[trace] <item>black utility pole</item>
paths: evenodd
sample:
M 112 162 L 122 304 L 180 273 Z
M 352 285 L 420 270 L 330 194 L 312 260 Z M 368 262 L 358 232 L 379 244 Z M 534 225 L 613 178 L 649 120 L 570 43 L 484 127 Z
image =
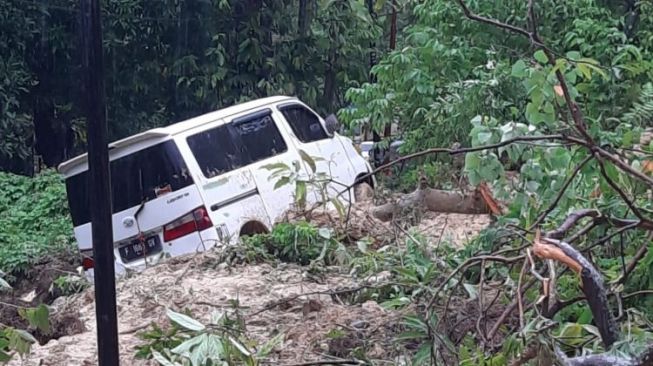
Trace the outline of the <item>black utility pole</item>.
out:
M 82 96 L 86 110 L 87 121 L 90 211 L 91 215 L 94 264 L 95 298 L 99 366 L 119 366 L 119 361 L 113 244 L 111 194 L 106 118 L 105 117 L 103 55 L 99 0 L 80 0 L 80 32 L 83 80 L 83 91 Z

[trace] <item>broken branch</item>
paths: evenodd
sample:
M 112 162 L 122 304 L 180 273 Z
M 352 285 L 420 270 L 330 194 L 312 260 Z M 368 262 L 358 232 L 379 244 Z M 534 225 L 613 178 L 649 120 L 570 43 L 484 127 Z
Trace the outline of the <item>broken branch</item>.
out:
M 577 250 L 567 243 L 557 240 L 549 238 L 541 238 L 538 230 L 533 247 L 534 254 L 543 259 L 553 259 L 566 265 L 581 276 L 582 290 L 588 300 L 589 306 L 604 344 L 608 349 L 617 339 L 618 335 L 616 323 L 608 305 L 607 292 L 601 275 L 587 259 Z

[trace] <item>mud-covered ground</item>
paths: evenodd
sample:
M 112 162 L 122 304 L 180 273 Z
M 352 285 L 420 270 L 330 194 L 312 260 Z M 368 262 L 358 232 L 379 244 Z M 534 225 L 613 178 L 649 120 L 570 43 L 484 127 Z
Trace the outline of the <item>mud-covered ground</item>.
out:
M 399 361 L 407 352 L 392 341 L 400 330 L 400 322 L 406 311 L 392 311 L 384 309 L 374 301 L 351 301 L 343 290 L 359 288 L 364 285 L 374 285 L 378 278 L 358 279 L 345 275 L 335 269 L 326 269 L 318 275 L 310 274 L 306 267 L 283 264 L 275 266 L 267 264 L 228 266 L 221 262 L 219 253 L 211 251 L 199 255 L 175 258 L 117 282 L 117 294 L 121 363 L 125 365 L 152 365 L 152 361 L 134 359 L 135 347 L 143 343 L 138 335 L 152 323 L 167 325 L 166 308 L 181 312 L 188 310 L 199 320 L 207 323 L 214 310 L 235 311 L 234 300 L 238 301 L 238 310 L 246 321 L 246 334 L 261 344 L 282 333 L 283 341 L 270 355 L 266 363 L 284 365 L 322 359 L 327 355 L 345 358 L 353 348 L 364 349 L 367 357 Z M 15 359 L 10 365 L 97 365 L 94 296 L 92 287 L 79 294 L 57 298 L 52 304 L 52 317 L 61 330 L 57 337 L 42 345 L 34 345 L 31 354 L 24 360 Z M 436 244 L 444 240 L 455 245 L 462 245 L 489 224 L 489 217 L 484 215 L 471 215 L 426 213 L 414 231 L 426 237 L 429 243 Z M 374 228 L 396 238 L 407 235 L 387 226 Z M 345 335 L 337 340 L 327 337 L 328 333 L 335 330 Z

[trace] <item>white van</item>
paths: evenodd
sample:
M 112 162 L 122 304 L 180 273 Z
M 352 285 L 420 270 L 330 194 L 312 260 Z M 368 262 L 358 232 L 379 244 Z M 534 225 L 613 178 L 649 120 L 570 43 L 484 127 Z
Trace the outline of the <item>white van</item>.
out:
M 275 189 L 275 181 L 269 179 L 270 171 L 262 167 L 273 163 L 300 164 L 303 174 L 310 175 L 311 169 L 300 155 L 300 149 L 310 156 L 319 157 L 316 161 L 317 171 L 330 174 L 335 183 L 330 188 L 331 195 L 341 192 L 371 170 L 370 166 L 355 149 L 350 139 L 328 131 L 322 118 L 296 98 L 279 96 L 260 99 L 223 109 L 162 128 L 153 129 L 109 144 L 109 151 L 112 191 L 114 250 L 116 274 L 124 273 L 126 269 L 139 270 L 158 261 L 164 255 L 174 256 L 205 250 L 219 243 L 234 244 L 240 236 L 266 232 L 294 202 L 295 186 L 288 184 Z M 83 267 L 92 277 L 93 260 L 87 172 L 87 155 L 83 154 L 61 164 L 58 171 L 65 176 L 68 199 L 76 237 L 83 259 Z M 353 195 L 348 192 L 340 197 L 346 202 Z M 308 199 L 317 200 L 316 192 L 309 193 Z M 372 186 L 374 180 L 365 180 Z

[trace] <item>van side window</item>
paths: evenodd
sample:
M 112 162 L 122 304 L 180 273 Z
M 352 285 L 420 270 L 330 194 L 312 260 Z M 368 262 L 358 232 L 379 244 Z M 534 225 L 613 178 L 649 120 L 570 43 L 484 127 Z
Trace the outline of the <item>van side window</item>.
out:
M 273 156 L 286 151 L 287 147 L 274 121 L 271 116 L 271 111 L 266 110 L 264 114 L 260 112 L 255 113 L 250 117 L 248 116 L 236 119 L 232 123 L 241 138 L 243 154 L 248 156 L 248 164 Z
M 205 177 L 210 178 L 240 167 L 243 163 L 241 158 L 241 154 L 235 143 L 235 137 L 228 125 L 223 125 L 188 137 L 187 141 L 190 148 Z
M 294 133 L 301 142 L 307 143 L 328 138 L 327 134 L 319 120 L 318 116 L 308 109 L 300 105 L 295 104 L 293 105 L 281 106 L 279 109 L 290 125 Z
M 246 165 L 262 160 L 287 151 L 286 144 L 271 116 L 270 109 L 257 112 L 236 119 L 232 122 L 188 137 L 187 142 L 195 158 L 205 177 L 211 178 Z

